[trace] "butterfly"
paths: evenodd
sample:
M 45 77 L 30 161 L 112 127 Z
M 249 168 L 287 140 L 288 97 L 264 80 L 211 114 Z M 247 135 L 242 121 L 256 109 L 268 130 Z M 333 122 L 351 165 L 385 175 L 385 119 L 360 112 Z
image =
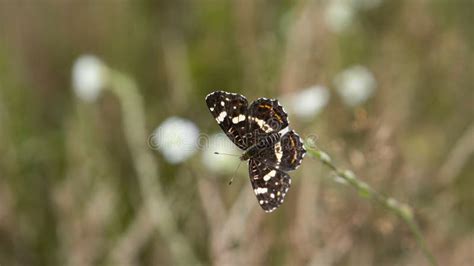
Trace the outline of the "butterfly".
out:
M 229 139 L 244 152 L 239 158 L 243 161 L 249 160 L 249 171 L 250 181 L 260 206 L 267 212 L 272 212 L 282 204 L 291 184 L 291 178 L 287 172 L 294 170 L 300 166 L 306 152 L 301 139 L 289 126 L 288 115 L 276 99 L 259 98 L 249 105 L 247 99 L 242 95 L 221 91 L 216 91 L 207 95 L 205 99 L 210 112 Z

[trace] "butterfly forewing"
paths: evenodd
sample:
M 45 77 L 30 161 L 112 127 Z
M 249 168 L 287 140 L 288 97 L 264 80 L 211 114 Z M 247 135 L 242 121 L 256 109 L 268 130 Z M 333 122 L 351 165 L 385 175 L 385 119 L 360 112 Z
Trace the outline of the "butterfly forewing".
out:
M 282 204 L 291 184 L 291 179 L 288 174 L 273 167 L 264 164 L 254 159 L 249 159 L 249 174 L 251 183 L 259 204 L 265 212 L 272 212 Z
M 219 125 L 232 142 L 237 145 L 241 149 L 246 150 L 252 143 L 246 140 L 246 136 L 248 129 L 247 117 L 248 107 L 247 99 L 241 95 L 221 91 L 217 91 L 210 94 L 206 97 L 206 102 L 211 113 Z

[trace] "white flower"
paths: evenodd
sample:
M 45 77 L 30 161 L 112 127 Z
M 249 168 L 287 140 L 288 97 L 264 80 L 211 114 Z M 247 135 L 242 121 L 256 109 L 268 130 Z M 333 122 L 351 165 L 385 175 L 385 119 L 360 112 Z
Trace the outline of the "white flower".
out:
M 330 93 L 327 88 L 319 85 L 315 85 L 297 93 L 297 94 L 291 96 L 288 102 L 292 112 L 297 116 L 302 119 L 310 119 L 314 117 L 324 109 L 328 102 L 330 97 Z
M 207 140 L 206 144 L 203 151 L 202 158 L 203 163 L 210 171 L 222 173 L 220 172 L 230 173 L 235 169 L 239 162 L 239 158 L 222 154 L 220 155 L 214 154 L 214 152 L 218 152 L 222 153 L 239 155 L 241 153 L 233 143 L 229 139 L 224 133 L 219 133 L 210 136 Z
M 176 164 L 184 161 L 194 154 L 197 149 L 199 130 L 195 124 L 188 120 L 177 117 L 170 117 L 163 122 L 154 132 L 152 136 L 153 146 L 161 152 L 169 163 Z
M 326 7 L 324 16 L 325 22 L 329 29 L 333 32 L 337 33 L 341 33 L 348 29 L 350 25 L 354 23 L 357 13 L 361 10 L 368 10 L 376 7 L 381 4 L 382 0 L 331 0 Z
M 81 99 L 85 101 L 90 102 L 96 100 L 101 90 L 104 85 L 105 73 L 105 69 L 104 65 L 101 60 L 94 56 L 90 55 L 83 55 L 76 60 L 73 66 L 72 73 L 72 82 L 73 88 L 77 96 Z
M 352 107 L 359 105 L 363 103 L 373 94 L 377 84 L 372 72 L 365 67 L 361 66 L 354 66 L 350 68 L 345 70 L 340 73 L 335 77 L 334 82 L 337 90 L 345 104 Z
M 346 30 L 353 22 L 355 14 L 355 10 L 349 1 L 345 0 L 331 0 L 326 7 L 324 16 L 325 22 L 329 29 L 330 30 L 336 33 L 340 33 Z

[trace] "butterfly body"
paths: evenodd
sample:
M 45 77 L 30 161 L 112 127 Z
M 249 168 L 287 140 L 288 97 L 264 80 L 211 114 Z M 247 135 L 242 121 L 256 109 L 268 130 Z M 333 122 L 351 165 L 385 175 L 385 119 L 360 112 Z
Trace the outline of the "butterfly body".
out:
M 264 150 L 271 147 L 277 143 L 281 138 L 280 134 L 276 132 L 269 134 L 265 136 L 260 137 L 256 143 L 256 144 L 250 147 L 244 152 L 240 158 L 243 161 L 245 161 L 253 157 L 254 157 L 260 153 Z
M 287 172 L 294 170 L 300 165 L 306 152 L 299 136 L 289 128 L 288 115 L 276 99 L 259 98 L 249 106 L 246 98 L 241 95 L 217 90 L 206 97 L 206 102 L 211 113 L 221 128 L 235 145 L 242 149 L 243 153 L 240 159 L 249 161 L 249 170 L 250 180 L 260 206 L 267 212 L 273 211 L 283 203 L 286 194 L 291 184 L 291 179 Z

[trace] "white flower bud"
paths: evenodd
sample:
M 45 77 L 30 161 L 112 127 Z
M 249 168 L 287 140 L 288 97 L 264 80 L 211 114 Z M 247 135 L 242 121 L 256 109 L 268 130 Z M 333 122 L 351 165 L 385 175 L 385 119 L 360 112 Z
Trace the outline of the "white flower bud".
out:
M 349 1 L 339 0 L 333 0 L 328 3 L 325 10 L 324 19 L 326 24 L 329 30 L 335 33 L 340 33 L 346 30 L 353 22 L 355 15 L 355 11 Z
M 72 84 L 74 91 L 79 98 L 87 102 L 91 102 L 96 100 L 105 82 L 105 69 L 104 65 L 101 60 L 94 56 L 90 55 L 83 55 L 76 60 L 73 66 L 72 73 Z
M 350 68 L 343 71 L 336 76 L 334 80 L 335 85 L 338 92 L 342 98 L 343 102 L 350 107 L 354 107 L 359 105 L 365 102 L 374 92 L 377 84 L 372 72 L 365 67 L 361 66 L 354 66 Z
M 321 112 L 327 104 L 330 97 L 330 93 L 328 89 L 322 86 L 317 85 L 303 90 L 291 96 L 289 100 L 289 106 L 291 110 L 295 115 L 301 119 L 309 119 L 313 118 Z
M 197 148 L 199 134 L 199 130 L 195 124 L 188 120 L 177 117 L 170 117 L 163 122 L 153 133 L 152 140 L 155 148 L 159 150 L 167 161 L 172 164 L 176 164 L 184 161 L 194 154 L 196 152 Z

